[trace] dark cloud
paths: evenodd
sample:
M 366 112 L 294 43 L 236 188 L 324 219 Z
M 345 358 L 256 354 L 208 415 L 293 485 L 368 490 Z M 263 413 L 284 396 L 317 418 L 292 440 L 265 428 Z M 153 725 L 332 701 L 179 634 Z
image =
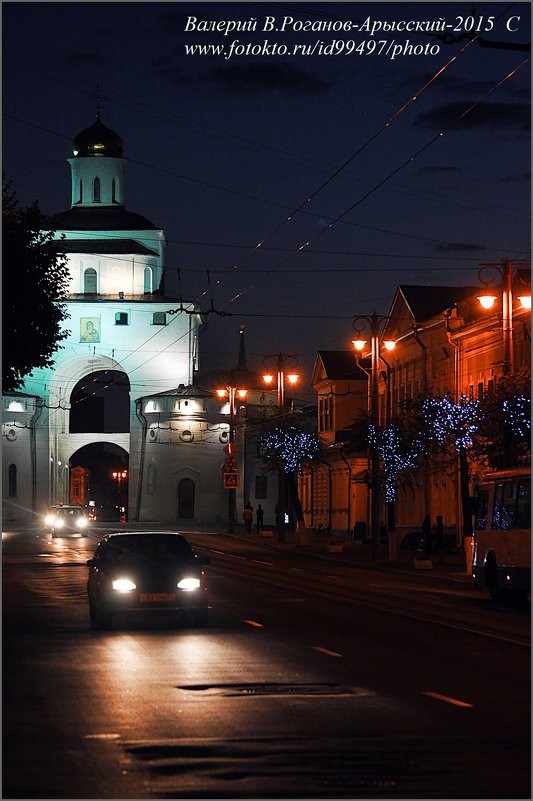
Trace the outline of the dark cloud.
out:
M 530 127 L 530 106 L 522 103 L 498 103 L 484 102 L 467 114 L 460 122 L 461 127 L 477 128 L 482 127 L 500 131 L 505 130 L 511 130 L 515 133 Z M 460 117 L 468 107 L 468 103 L 454 102 L 439 104 L 429 111 L 420 114 L 415 118 L 415 123 L 428 128 L 435 129 L 448 127 Z
M 198 76 L 196 81 L 207 84 L 224 92 L 232 94 L 245 94 L 256 91 L 265 92 L 281 92 L 291 94 L 318 94 L 328 91 L 334 83 L 323 79 L 318 73 L 305 71 L 294 65 L 283 63 L 263 63 L 257 62 L 249 65 L 239 65 L 217 68 L 213 69 Z
M 465 243 L 442 243 L 436 246 L 436 252 L 455 253 L 472 253 L 483 252 L 487 249 L 484 246 Z
M 525 182 L 531 182 L 531 174 L 529 170 L 524 170 L 523 172 L 511 174 L 503 177 L 498 180 L 502 183 L 515 184 Z

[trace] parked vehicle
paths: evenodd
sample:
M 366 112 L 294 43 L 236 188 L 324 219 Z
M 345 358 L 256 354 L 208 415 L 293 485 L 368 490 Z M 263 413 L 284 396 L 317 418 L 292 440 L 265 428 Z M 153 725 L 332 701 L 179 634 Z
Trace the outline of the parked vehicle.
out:
M 89 574 L 87 588 L 91 626 L 95 629 L 108 629 L 112 627 L 114 615 L 147 613 L 182 616 L 186 614 L 195 626 L 206 626 L 208 619 L 208 607 L 206 581 L 202 565 L 210 563 L 208 558 L 201 558 L 195 553 L 187 540 L 180 533 L 136 531 L 107 534 L 99 544 L 92 559 L 88 560 Z
M 531 590 L 531 470 L 529 466 L 512 470 L 495 471 L 485 476 L 478 489 L 477 506 L 472 543 L 472 574 L 475 585 L 481 589 L 487 589 L 494 601 L 509 595 L 525 601 Z

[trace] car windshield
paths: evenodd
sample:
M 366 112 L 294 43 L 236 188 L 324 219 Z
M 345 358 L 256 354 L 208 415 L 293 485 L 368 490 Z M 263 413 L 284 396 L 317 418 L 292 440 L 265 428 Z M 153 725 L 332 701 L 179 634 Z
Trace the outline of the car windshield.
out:
M 86 514 L 85 509 L 73 507 L 75 508 L 62 507 L 56 511 L 56 516 L 60 517 L 64 517 L 85 516 Z
M 185 539 L 179 536 L 171 535 L 156 536 L 147 534 L 148 535 L 124 536 L 117 537 L 108 542 L 102 555 L 103 560 L 110 564 L 123 562 L 142 561 L 162 564 L 191 559 L 193 555 L 191 548 Z

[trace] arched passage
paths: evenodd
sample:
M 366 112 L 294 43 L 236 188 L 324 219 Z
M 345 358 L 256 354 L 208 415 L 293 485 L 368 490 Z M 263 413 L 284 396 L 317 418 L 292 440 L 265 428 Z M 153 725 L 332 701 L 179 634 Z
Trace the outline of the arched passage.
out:
M 127 433 L 130 429 L 130 384 L 127 376 L 124 372 L 115 370 L 100 370 L 88 374 L 78 381 L 72 391 L 70 398 L 70 414 L 69 433 Z
M 85 505 L 94 502 L 97 520 L 108 521 L 118 521 L 122 518 L 128 519 L 128 493 L 129 455 L 123 448 L 110 442 L 98 442 L 84 446 L 71 455 L 70 462 L 71 478 L 69 492 L 70 503 Z

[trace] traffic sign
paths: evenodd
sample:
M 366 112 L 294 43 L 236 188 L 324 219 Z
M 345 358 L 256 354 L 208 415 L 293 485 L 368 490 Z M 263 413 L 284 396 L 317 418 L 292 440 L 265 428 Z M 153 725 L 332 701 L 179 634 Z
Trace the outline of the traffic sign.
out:
M 224 472 L 223 477 L 223 487 L 229 489 L 236 489 L 240 488 L 240 476 L 239 472 Z
M 237 453 L 238 449 L 234 442 L 229 442 L 223 449 L 224 453 L 225 453 L 229 455 L 234 455 Z

